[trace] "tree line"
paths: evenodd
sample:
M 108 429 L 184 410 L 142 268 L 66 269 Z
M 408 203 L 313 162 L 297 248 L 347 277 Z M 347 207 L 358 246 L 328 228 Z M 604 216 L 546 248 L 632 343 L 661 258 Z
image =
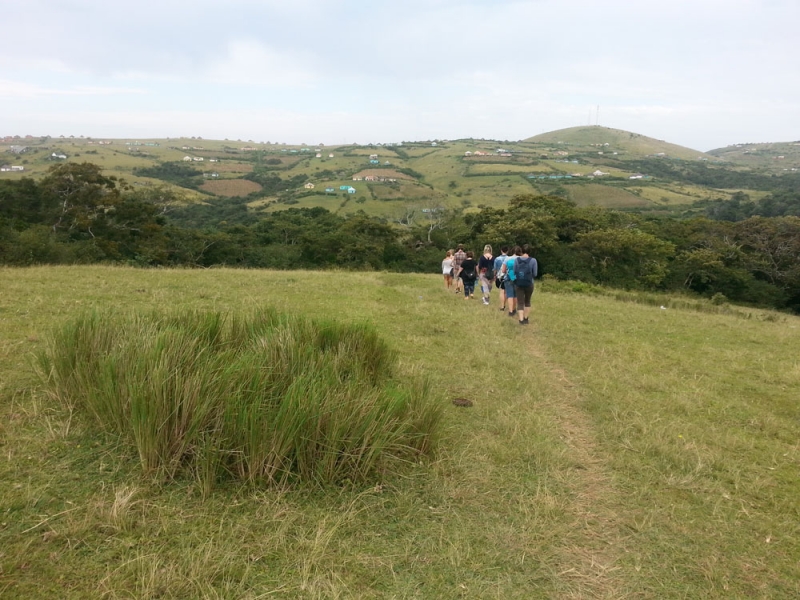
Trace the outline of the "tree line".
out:
M 706 296 L 800 312 L 800 218 L 784 211 L 799 204 L 796 192 L 780 191 L 753 204 L 739 196 L 736 218 L 726 218 L 727 203 L 712 203 L 704 216 L 681 218 L 643 215 L 594 207 L 579 207 L 562 197 L 519 195 L 505 208 L 482 207 L 469 213 L 460 208 L 410 213 L 395 223 L 360 212 L 344 217 L 320 208 L 292 208 L 272 213 L 255 213 L 241 200 L 210 199 L 206 202 L 187 205 L 173 189 L 161 186 L 131 187 L 91 163 L 55 164 L 39 182 L 28 178 L 0 181 L 0 263 L 7 265 L 113 263 L 150 267 L 167 266 L 210 267 L 220 265 L 253 268 L 298 269 L 337 268 L 437 273 L 445 251 L 459 243 L 480 251 L 484 244 L 531 244 L 544 275 L 630 289 L 684 291 Z M 760 215 L 757 211 L 784 210 L 780 216 Z M 281 185 L 269 175 L 269 184 L 276 189 Z

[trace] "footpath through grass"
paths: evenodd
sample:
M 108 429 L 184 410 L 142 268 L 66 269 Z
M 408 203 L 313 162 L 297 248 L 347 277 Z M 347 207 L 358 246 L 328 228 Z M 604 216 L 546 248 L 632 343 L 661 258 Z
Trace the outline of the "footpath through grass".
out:
M 792 598 L 800 595 L 798 404 L 800 393 L 800 319 L 781 316 L 772 321 L 667 309 L 595 296 L 536 293 L 530 327 L 521 327 L 495 309 L 442 292 L 440 277 L 417 275 L 235 271 L 148 271 L 101 267 L 0 269 L 0 598 L 146 598 L 373 597 L 464 598 L 600 597 L 673 598 L 734 597 Z M 142 476 L 138 458 L 112 436 L 97 435 L 81 412 L 70 413 L 40 394 L 30 363 L 49 331 L 90 308 L 247 311 L 267 305 L 283 312 L 350 323 L 371 323 L 399 356 L 400 368 L 425 372 L 448 400 L 459 395 L 473 400 L 474 408 L 446 407 L 443 438 L 438 456 L 360 485 L 258 489 L 246 484 L 223 485 L 207 495 L 191 477 L 160 486 Z

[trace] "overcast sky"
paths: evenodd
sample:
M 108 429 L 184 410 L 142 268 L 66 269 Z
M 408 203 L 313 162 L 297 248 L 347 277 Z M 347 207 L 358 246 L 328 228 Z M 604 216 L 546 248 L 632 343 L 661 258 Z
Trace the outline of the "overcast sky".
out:
M 163 137 L 192 136 L 292 143 L 357 143 L 466 138 L 517 140 L 548 131 L 591 123 L 626 130 L 704 151 L 740 142 L 794 141 L 800 139 L 800 0 L 670 0 L 662 3 L 639 0 L 368 0 L 0 0 L 3 30 L 0 48 L 0 135 L 81 135 L 97 137 Z

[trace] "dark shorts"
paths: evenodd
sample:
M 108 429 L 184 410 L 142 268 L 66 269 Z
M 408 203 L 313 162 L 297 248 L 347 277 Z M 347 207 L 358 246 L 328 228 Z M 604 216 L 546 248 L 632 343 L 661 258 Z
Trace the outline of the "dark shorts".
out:
M 534 290 L 534 286 L 527 287 L 523 287 L 515 286 L 515 291 L 517 302 L 518 308 L 527 307 L 531 307 L 531 298 Z

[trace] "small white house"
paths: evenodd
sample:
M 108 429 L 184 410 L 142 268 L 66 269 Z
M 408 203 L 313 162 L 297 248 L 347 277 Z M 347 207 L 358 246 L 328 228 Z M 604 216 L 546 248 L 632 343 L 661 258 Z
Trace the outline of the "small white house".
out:
M 184 156 L 182 160 L 185 162 L 190 162 L 192 161 L 192 157 L 188 156 Z
M 196 162 L 200 162 L 204 161 L 204 158 L 202 157 L 193 157 L 193 159 L 192 160 Z
M 309 182 L 307 182 L 304 186 L 305 189 L 314 189 L 315 185 L 313 183 Z

